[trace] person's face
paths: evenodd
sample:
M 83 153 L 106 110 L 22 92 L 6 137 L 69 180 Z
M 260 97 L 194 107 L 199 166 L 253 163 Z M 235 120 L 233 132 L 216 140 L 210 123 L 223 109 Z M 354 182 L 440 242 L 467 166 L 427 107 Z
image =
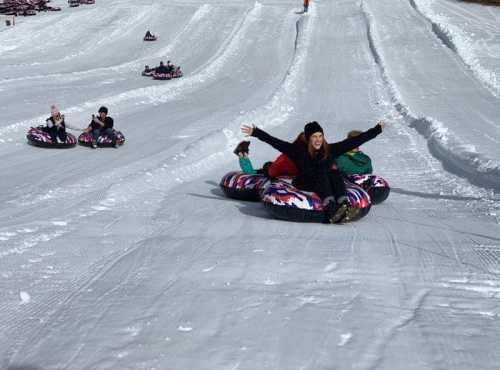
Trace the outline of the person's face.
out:
M 106 112 L 99 112 L 99 116 L 101 120 L 104 120 L 106 118 L 107 114 Z
M 319 150 L 323 144 L 324 138 L 323 134 L 321 132 L 317 132 L 313 134 L 312 134 L 309 139 L 312 146 L 315 150 Z

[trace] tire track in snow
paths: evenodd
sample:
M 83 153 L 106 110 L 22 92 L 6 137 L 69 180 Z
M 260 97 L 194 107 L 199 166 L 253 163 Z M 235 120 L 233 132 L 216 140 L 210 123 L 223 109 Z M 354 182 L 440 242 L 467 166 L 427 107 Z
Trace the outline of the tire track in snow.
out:
M 402 315 L 393 321 L 392 325 L 383 330 L 375 342 L 366 351 L 362 356 L 360 367 L 362 369 L 374 369 L 378 368 L 382 365 L 383 359 L 384 351 L 390 341 L 396 337 L 398 331 L 410 325 L 417 318 L 419 311 L 422 307 L 426 298 L 429 294 L 431 290 L 421 290 L 414 295 L 410 300 L 408 309 L 406 307 L 407 313 Z
M 391 97 L 392 103 L 397 111 L 409 126 L 413 128 L 426 139 L 430 153 L 443 164 L 445 169 L 461 177 L 465 178 L 472 183 L 485 188 L 492 188 L 496 191 L 500 191 L 500 167 L 493 158 L 489 158 L 477 152 L 474 148 L 455 136 L 439 121 L 431 117 L 417 117 L 404 102 L 397 90 L 396 85 L 390 78 L 378 43 L 372 15 L 364 1 L 361 4 L 361 9 L 365 19 L 367 31 L 369 47 L 374 60 L 379 68 L 384 83 Z

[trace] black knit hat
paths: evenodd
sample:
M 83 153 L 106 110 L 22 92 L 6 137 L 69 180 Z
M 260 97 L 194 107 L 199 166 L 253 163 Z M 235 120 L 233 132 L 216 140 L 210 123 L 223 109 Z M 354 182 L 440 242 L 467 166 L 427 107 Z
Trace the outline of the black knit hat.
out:
M 315 121 L 314 121 L 306 124 L 304 128 L 304 134 L 307 142 L 308 141 L 309 141 L 310 136 L 314 134 L 315 133 L 319 132 L 323 133 L 323 130 L 319 123 Z
M 98 113 L 102 113 L 102 112 L 107 114 L 108 112 L 108 111 L 107 107 L 103 106 L 101 106 L 98 111 Z

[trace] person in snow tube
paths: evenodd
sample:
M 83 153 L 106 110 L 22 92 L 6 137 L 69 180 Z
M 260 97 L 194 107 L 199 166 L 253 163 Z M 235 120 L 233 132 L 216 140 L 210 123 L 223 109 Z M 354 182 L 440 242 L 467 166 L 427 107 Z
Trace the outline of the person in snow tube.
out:
M 315 192 L 321 198 L 323 207 L 328 215 L 329 221 L 333 223 L 341 222 L 346 217 L 353 219 L 357 216 L 353 213 L 360 210 L 355 207 L 351 207 L 346 194 L 346 188 L 341 173 L 332 167 L 334 163 L 334 158 L 351 150 L 374 138 L 382 132 L 384 125 L 382 121 L 372 128 L 355 137 L 332 144 L 328 144 L 324 138 L 323 130 L 317 121 L 307 123 L 304 128 L 305 144 L 289 143 L 273 137 L 257 127 L 244 125 L 241 131 L 248 136 L 253 136 L 269 144 L 292 160 L 299 170 L 299 174 L 291 183 L 298 189 Z
M 165 74 L 170 73 L 167 71 L 169 71 L 167 67 L 165 66 L 163 61 L 160 61 L 160 62 L 159 66 L 155 68 L 155 74 Z
M 370 157 L 363 152 L 357 147 L 335 158 L 335 162 L 338 170 L 347 175 L 358 174 L 370 174 L 373 172 L 372 163 Z M 363 132 L 358 130 L 353 130 L 348 133 L 347 138 L 351 138 L 359 136 Z
M 65 119 L 64 115 L 60 113 L 59 109 L 55 105 L 51 105 L 51 116 L 46 119 L 46 125 L 44 129 L 50 136 L 53 143 L 65 143 L 67 138 Z
M 148 30 L 145 35 L 144 38 L 145 41 L 152 41 L 156 40 L 156 36 L 155 36 Z
M 356 148 L 340 156 L 335 159 L 337 167 L 344 175 L 346 180 L 361 186 L 370 196 L 373 204 L 379 204 L 388 198 L 390 191 L 390 187 L 386 180 L 381 177 L 376 175 L 372 175 L 373 170 L 371 160 L 369 156 L 362 152 L 359 148 Z M 359 136 L 362 132 L 358 130 L 353 130 L 348 133 L 348 138 Z
M 149 65 L 145 65 L 145 67 L 142 73 L 143 76 L 150 76 L 155 72 L 155 68 L 150 68 Z
M 107 135 L 111 139 L 111 143 L 113 147 L 118 148 L 117 139 L 114 129 L 113 131 L 114 120 L 108 116 L 108 108 L 104 106 L 101 106 L 98 111 L 98 116 L 92 115 L 92 119 L 88 127 L 83 131 L 92 135 L 92 140 L 91 147 L 95 149 L 97 146 L 97 141 L 101 135 Z
M 238 157 L 240 167 L 243 173 L 248 174 L 262 174 L 272 178 L 282 176 L 296 177 L 298 174 L 298 170 L 294 163 L 285 154 L 281 154 L 272 162 L 266 162 L 261 169 L 255 170 L 248 155 L 249 155 L 249 149 L 250 141 L 241 141 L 235 149 L 234 152 Z M 302 131 L 292 143 L 305 145 L 305 137 Z

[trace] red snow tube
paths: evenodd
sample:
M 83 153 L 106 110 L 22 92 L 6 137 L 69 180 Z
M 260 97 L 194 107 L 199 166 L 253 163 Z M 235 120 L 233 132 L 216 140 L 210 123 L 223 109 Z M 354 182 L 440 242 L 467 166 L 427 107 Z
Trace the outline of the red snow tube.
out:
M 348 175 L 347 177 L 349 181 L 358 185 L 362 187 L 370 196 L 372 204 L 379 204 L 388 198 L 390 191 L 390 187 L 387 181 L 381 177 L 376 175 L 370 174 L 356 174 L 352 175 Z
M 327 222 L 327 216 L 322 206 L 322 201 L 315 193 L 303 191 L 284 181 L 274 181 L 266 187 L 261 194 L 263 203 L 270 214 L 276 218 L 296 222 L 318 222 L 322 223 Z M 370 197 L 362 188 L 354 184 L 346 184 L 347 193 L 351 206 L 348 212 L 352 216 L 346 221 L 353 221 L 358 220 L 368 214 L 371 206 Z
M 37 127 L 31 127 L 28 131 L 26 136 L 28 141 L 31 145 L 48 148 L 71 148 L 75 146 L 77 142 L 76 138 L 71 134 L 67 132 L 67 137 L 65 142 L 53 142 L 49 133 L 44 130 L 46 126 L 39 126 Z
M 91 146 L 92 142 L 92 134 L 88 133 L 83 132 L 78 138 L 78 143 L 81 145 L 87 146 Z M 97 142 L 97 146 L 100 147 L 111 147 L 112 145 L 112 141 L 110 137 L 106 135 L 102 135 L 98 138 Z M 116 136 L 116 143 L 119 145 L 123 145 L 125 141 L 125 138 L 123 134 L 119 131 L 114 130 L 114 132 Z

